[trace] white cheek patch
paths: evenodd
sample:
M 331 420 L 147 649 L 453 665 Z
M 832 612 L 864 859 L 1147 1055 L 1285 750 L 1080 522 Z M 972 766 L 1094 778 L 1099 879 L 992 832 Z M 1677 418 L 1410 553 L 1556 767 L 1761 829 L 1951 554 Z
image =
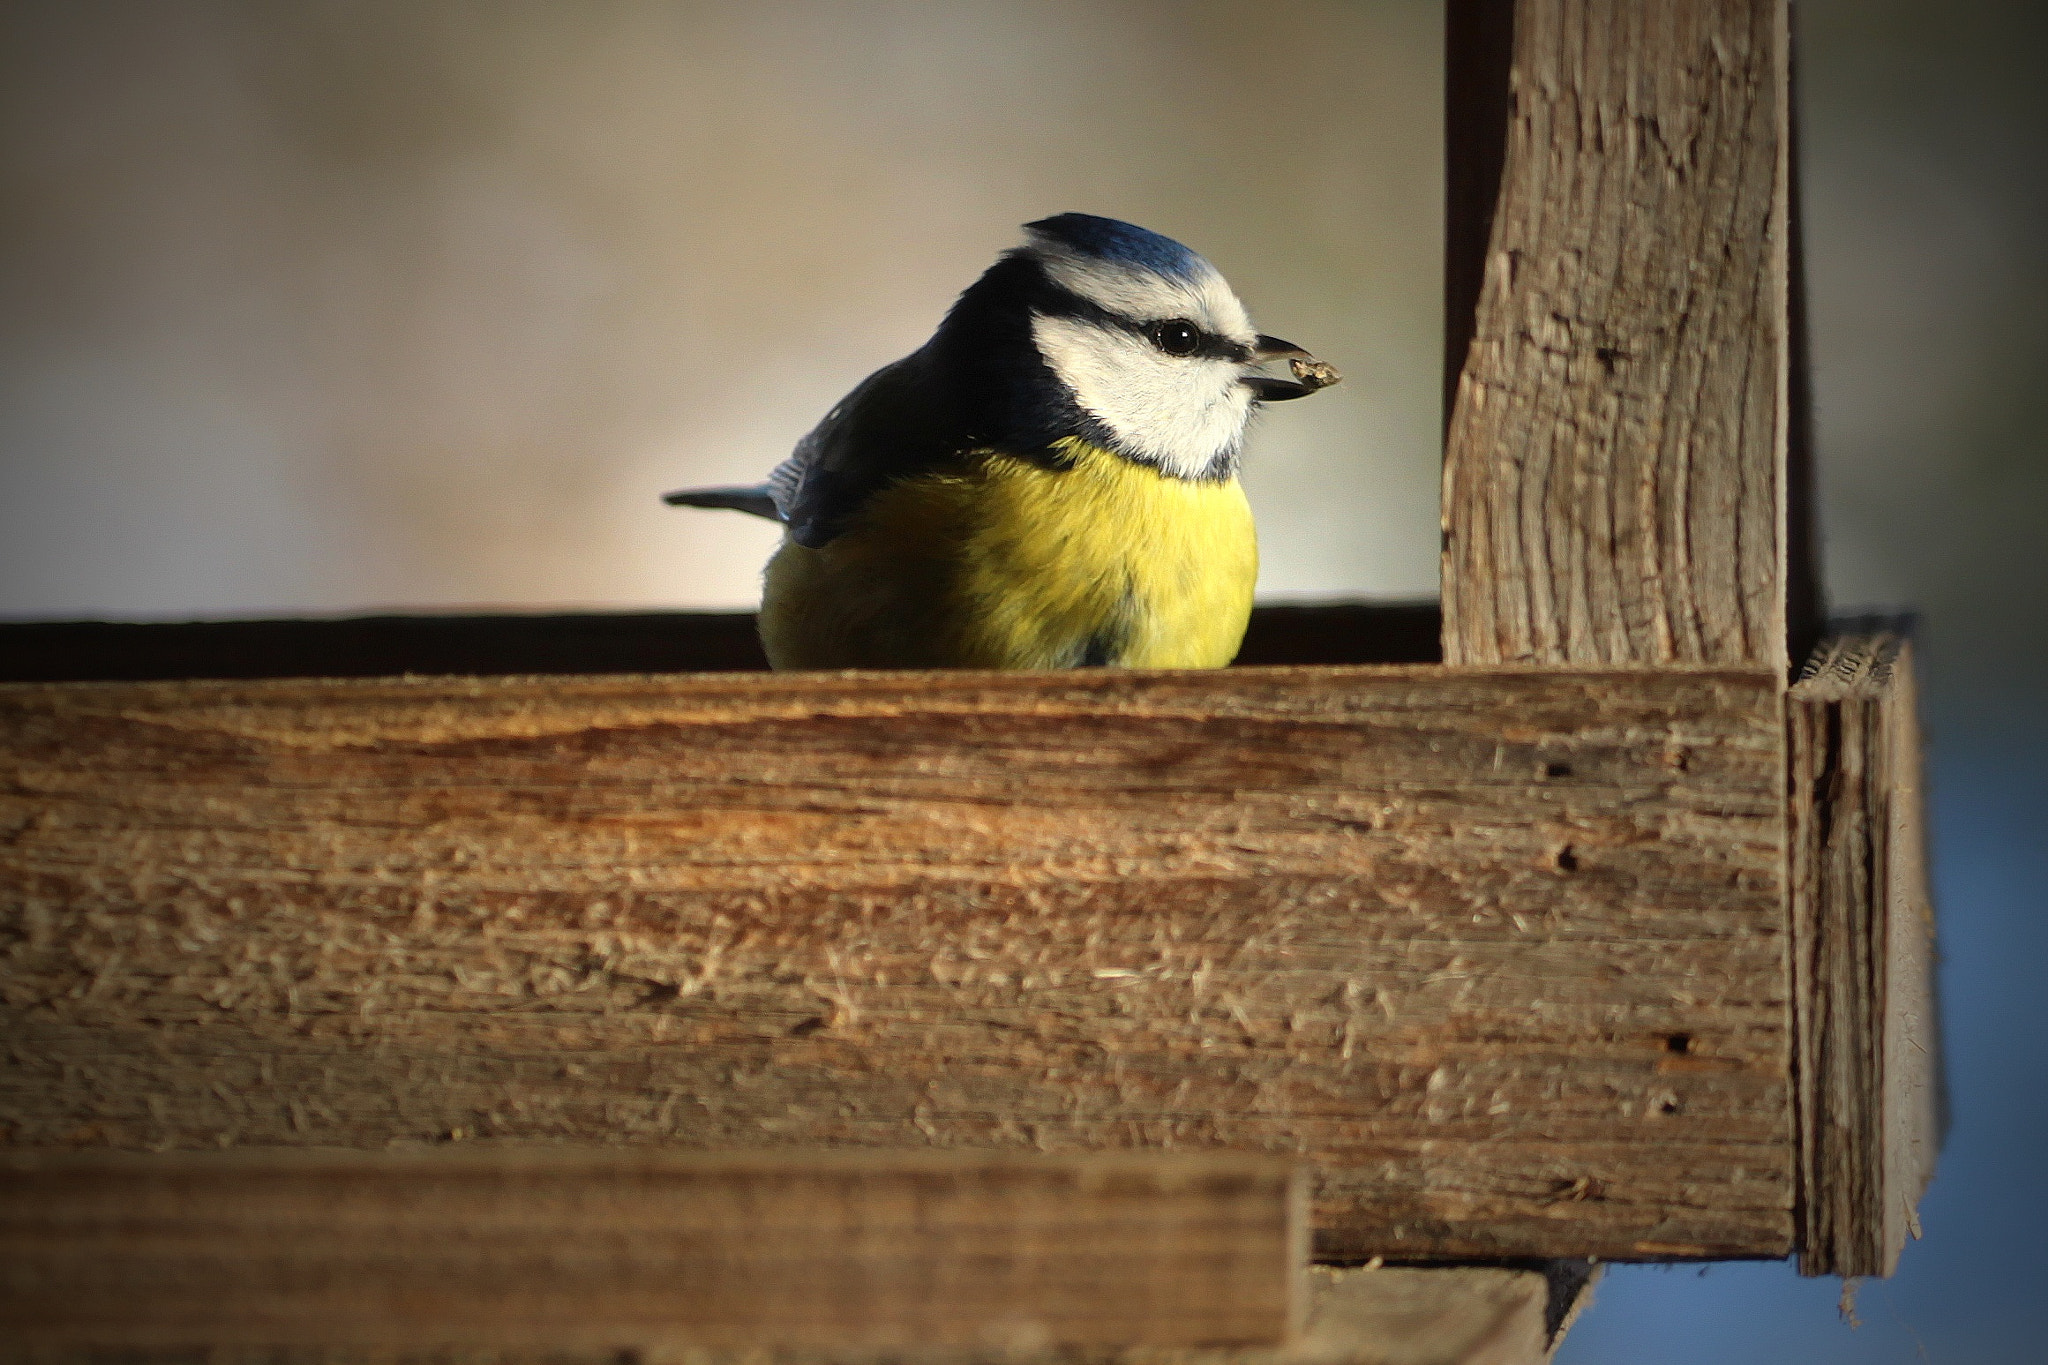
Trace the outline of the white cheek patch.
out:
M 1040 250 L 1040 259 L 1052 281 L 1109 312 L 1143 322 L 1185 317 L 1209 332 L 1248 344 L 1256 334 L 1244 308 L 1218 272 L 1204 262 L 1194 276 L 1184 279 L 1062 251 Z
M 1039 315 L 1033 317 L 1033 334 L 1038 350 L 1084 410 L 1108 427 L 1127 448 L 1176 477 L 1191 479 L 1210 475 L 1240 444 L 1250 410 L 1251 392 L 1241 381 L 1242 367 L 1222 359 L 1166 356 L 1140 336 L 1076 319 Z

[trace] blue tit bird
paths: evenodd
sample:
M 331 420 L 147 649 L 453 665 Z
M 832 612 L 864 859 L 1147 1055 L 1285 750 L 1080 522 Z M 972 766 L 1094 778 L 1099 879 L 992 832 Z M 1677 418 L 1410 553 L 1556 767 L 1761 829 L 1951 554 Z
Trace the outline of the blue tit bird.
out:
M 1238 475 L 1246 427 L 1256 405 L 1308 395 L 1339 377 L 1299 347 L 1259 333 L 1215 266 L 1174 239 L 1116 220 L 1069 212 L 1026 225 L 1027 237 L 963 292 L 924 347 L 871 375 L 838 403 L 761 486 L 694 489 L 667 494 L 669 504 L 738 509 L 783 522 L 785 537 L 766 568 L 759 630 L 775 669 L 908 668 L 1224 667 L 1236 655 L 1250 614 L 1258 559 L 1253 521 Z M 1294 379 L 1259 373 L 1263 364 L 1288 359 Z

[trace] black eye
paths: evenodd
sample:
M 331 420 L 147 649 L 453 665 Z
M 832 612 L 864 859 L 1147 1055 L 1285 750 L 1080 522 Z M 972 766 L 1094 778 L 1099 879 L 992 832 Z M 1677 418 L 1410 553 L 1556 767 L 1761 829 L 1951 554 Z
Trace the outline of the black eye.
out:
M 1194 353 L 1202 342 L 1202 333 L 1194 324 L 1182 319 L 1174 319 L 1152 324 L 1148 329 L 1149 338 L 1158 349 L 1170 355 L 1185 356 Z

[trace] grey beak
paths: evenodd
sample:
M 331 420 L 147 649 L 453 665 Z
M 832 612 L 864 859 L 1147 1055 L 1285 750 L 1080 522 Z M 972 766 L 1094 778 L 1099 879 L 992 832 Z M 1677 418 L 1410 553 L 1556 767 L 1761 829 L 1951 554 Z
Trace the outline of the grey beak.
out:
M 1294 381 L 1264 376 L 1247 376 L 1240 381 L 1253 392 L 1254 401 L 1270 403 L 1298 398 L 1315 392 L 1315 388 Z
M 1290 357 L 1312 359 L 1310 353 L 1293 343 L 1261 333 L 1255 338 L 1254 359 L 1261 362 Z

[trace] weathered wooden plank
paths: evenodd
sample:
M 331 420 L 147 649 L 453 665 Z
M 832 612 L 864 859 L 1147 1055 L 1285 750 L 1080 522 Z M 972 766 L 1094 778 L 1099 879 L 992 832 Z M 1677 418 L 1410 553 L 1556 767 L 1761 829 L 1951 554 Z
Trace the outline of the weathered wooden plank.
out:
M 1299 1327 L 1308 1226 L 1298 1168 L 1268 1157 L 1116 1153 L 1073 1157 L 939 1153 L 691 1154 L 496 1147 L 463 1151 L 0 1154 L 0 1337 L 41 1345 L 226 1345 L 811 1348 L 1280 1345 Z
M 1540 1272 L 1504 1268 L 1384 1267 L 1373 1270 L 1320 1268 L 1312 1273 L 1312 1304 L 1305 1338 L 1293 1349 L 1236 1352 L 1241 1357 L 1258 1356 L 1273 1360 L 1340 1361 L 1350 1365 L 1544 1365 L 1557 1334 L 1549 1324 L 1549 1286 Z
M 765 670 L 752 613 L 650 612 L 430 614 L 361 617 L 181 622 L 58 621 L 0 623 L 0 682 L 111 681 L 375 676 L 649 673 Z M 1266 605 L 1255 609 L 1237 662 L 1249 665 L 1437 662 L 1441 621 L 1434 601 Z
M 0 690 L 4 1034 L 0 1118 L 13 1145 L 379 1144 L 472 1135 L 694 1146 L 1227 1147 L 1306 1155 L 1318 1163 L 1317 1245 L 1324 1256 L 1772 1255 L 1789 1249 L 1792 1183 L 1781 691 L 1767 671 L 1623 673 L 1333 668 L 1215 673 L 931 674 L 11 686 Z
M 1445 659 L 1453 663 L 1516 661 L 1581 664 L 1748 663 L 1787 668 L 1788 221 L 1788 39 L 1785 0 L 1642 4 L 1634 0 L 1516 0 L 1506 62 L 1497 53 L 1509 7 L 1491 0 L 1455 0 L 1452 31 L 1466 38 L 1452 60 L 1447 339 L 1456 378 L 1448 424 L 1443 496 Z M 1505 112 L 1505 142 L 1486 120 Z
M 1591 1275 L 1551 1282 L 1534 1270 L 1472 1267 L 1313 1267 L 1305 1273 L 1305 1328 L 1283 1345 L 1214 1348 L 1146 1346 L 1022 1349 L 1013 1333 L 1007 1342 L 961 1348 L 924 1345 L 910 1350 L 765 1347 L 663 1349 L 555 1346 L 543 1348 L 238 1345 L 230 1343 L 160 1347 L 52 1346 L 0 1340 L 0 1360 L 12 1365 L 618 1365 L 621 1359 L 684 1360 L 699 1365 L 884 1365 L 897 1360 L 929 1365 L 1540 1365 L 1550 1357 L 1567 1321 L 1590 1297 Z
M 1810 660 L 1788 697 L 1801 1161 L 1800 1263 L 1805 1274 L 1889 1275 L 1908 1234 L 1919 1235 L 1915 1207 L 1932 1174 L 1939 1146 L 1939 1037 L 1933 990 L 1934 924 L 1925 866 L 1920 750 L 1911 647 L 1900 634 L 1882 633 L 1830 639 Z

